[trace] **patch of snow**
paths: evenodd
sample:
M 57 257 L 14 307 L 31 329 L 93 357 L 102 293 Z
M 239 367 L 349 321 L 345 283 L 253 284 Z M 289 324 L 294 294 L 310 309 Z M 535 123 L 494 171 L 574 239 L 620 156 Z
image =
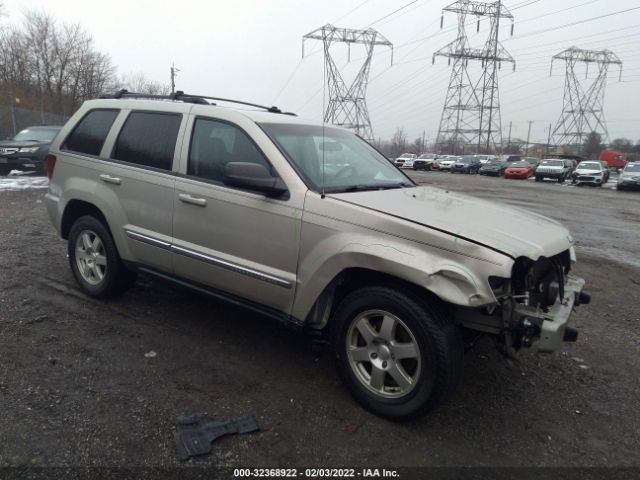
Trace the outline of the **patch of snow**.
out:
M 32 189 L 41 189 L 48 188 L 48 178 L 41 176 L 30 176 L 19 174 L 17 175 L 13 174 L 16 170 L 12 170 L 12 175 L 8 177 L 0 177 L 0 191 L 12 191 Z

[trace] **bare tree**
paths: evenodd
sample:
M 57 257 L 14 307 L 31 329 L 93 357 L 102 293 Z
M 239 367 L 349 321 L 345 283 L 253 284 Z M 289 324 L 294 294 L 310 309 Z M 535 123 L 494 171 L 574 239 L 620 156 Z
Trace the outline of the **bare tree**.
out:
M 113 82 L 114 69 L 109 55 L 96 51 L 92 36 L 77 24 L 58 24 L 52 15 L 39 11 L 27 11 L 21 26 L 10 26 L 0 31 L 0 91 L 9 93 L 12 98 L 19 98 L 21 107 L 42 110 L 54 113 L 71 114 L 85 99 L 94 98 Z
M 391 152 L 393 157 L 399 156 L 407 150 L 407 136 L 402 127 L 398 127 L 395 132 L 391 140 Z
M 153 95 L 168 95 L 171 91 L 170 85 L 148 79 L 143 72 L 132 72 L 124 76 L 119 81 L 119 88 L 124 88 L 132 92 L 141 93 L 145 93 Z

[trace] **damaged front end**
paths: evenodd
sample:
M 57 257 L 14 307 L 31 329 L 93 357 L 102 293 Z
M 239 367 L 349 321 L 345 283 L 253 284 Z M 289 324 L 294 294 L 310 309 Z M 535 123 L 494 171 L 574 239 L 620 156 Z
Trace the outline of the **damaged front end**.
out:
M 583 279 L 569 274 L 575 256 L 572 248 L 551 257 L 541 257 L 534 261 L 524 257 L 517 258 L 513 265 L 511 278 L 490 277 L 489 282 L 497 301 L 495 305 L 483 308 L 480 312 L 461 312 L 463 325 L 473 329 L 495 334 L 499 336 L 501 346 L 505 353 L 512 355 L 518 350 L 524 347 L 534 347 L 540 352 L 552 352 L 559 349 L 563 341 L 576 341 L 579 332 L 568 324 L 569 318 L 575 306 L 590 303 L 590 295 L 582 290 L 585 283 Z

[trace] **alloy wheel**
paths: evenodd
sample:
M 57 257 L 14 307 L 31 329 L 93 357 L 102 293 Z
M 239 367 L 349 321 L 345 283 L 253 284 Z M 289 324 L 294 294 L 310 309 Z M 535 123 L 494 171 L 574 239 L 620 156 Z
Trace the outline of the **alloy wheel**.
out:
M 352 322 L 347 333 L 346 342 L 346 352 L 350 367 L 361 384 L 377 395 L 387 398 L 398 398 L 407 395 L 417 384 L 421 369 L 421 357 L 418 343 L 409 328 L 401 319 L 387 311 L 379 310 L 370 310 L 359 314 Z
M 77 237 L 75 248 L 75 259 L 78 270 L 84 281 L 94 286 L 102 282 L 107 272 L 107 258 L 104 245 L 99 236 L 93 230 L 83 230 Z

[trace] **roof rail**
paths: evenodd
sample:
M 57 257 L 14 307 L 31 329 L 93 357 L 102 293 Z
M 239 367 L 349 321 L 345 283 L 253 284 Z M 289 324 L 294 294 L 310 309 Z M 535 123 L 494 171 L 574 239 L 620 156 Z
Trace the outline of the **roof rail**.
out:
M 212 100 L 238 104 L 259 108 L 272 113 L 284 114 L 288 115 L 297 116 L 295 113 L 287 112 L 283 112 L 276 106 L 269 107 L 257 104 L 236 100 L 210 96 L 186 94 L 182 91 L 177 91 L 169 95 L 155 95 L 151 94 L 130 92 L 126 89 L 122 89 L 112 93 L 101 94 L 98 98 L 103 99 L 139 98 L 146 99 L 184 101 L 182 102 L 209 105 L 217 105 L 206 100 Z

